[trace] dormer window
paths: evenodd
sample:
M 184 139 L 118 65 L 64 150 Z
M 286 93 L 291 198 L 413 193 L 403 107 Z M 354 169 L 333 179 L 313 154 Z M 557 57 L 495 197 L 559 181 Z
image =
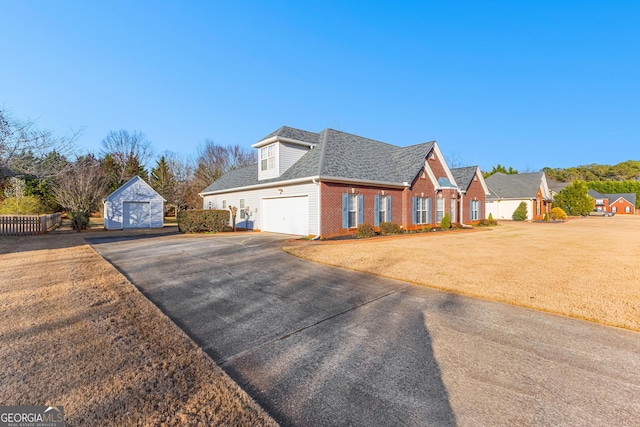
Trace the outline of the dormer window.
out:
M 272 170 L 276 168 L 276 148 L 275 144 L 270 144 L 270 145 L 260 148 L 260 170 L 265 171 Z

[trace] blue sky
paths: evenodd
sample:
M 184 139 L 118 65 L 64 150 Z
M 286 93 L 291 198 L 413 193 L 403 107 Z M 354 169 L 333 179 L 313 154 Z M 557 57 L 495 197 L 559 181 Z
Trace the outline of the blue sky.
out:
M 37 119 L 39 126 L 63 134 L 70 129 L 86 128 L 78 144 L 86 151 L 99 151 L 101 141 L 110 130 L 143 131 L 159 153 L 168 150 L 191 156 L 207 137 L 220 144 L 250 145 L 283 125 L 319 132 L 328 127 L 402 146 L 436 139 L 445 155 L 463 165 L 478 165 L 485 170 L 498 163 L 524 171 L 595 163 L 612 164 L 640 157 L 640 1 L 441 2 L 308 2 L 20 1 L 0 0 L 0 105 L 17 117 Z

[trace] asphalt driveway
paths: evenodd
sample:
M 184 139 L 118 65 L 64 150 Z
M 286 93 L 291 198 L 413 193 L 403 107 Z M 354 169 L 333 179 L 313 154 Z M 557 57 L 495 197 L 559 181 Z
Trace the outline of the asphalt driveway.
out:
M 401 282 L 307 262 L 286 254 L 279 249 L 285 236 L 266 233 L 215 235 L 126 235 L 106 233 L 88 242 L 130 279 L 152 301 L 162 309 L 282 425 L 633 425 L 640 417 L 640 334 L 487 301 L 463 297 Z

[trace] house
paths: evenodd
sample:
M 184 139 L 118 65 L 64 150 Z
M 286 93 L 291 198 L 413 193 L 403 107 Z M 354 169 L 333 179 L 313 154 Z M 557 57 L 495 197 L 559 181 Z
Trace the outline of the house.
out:
M 447 211 L 455 224 L 470 224 L 484 217 L 484 205 L 486 194 L 476 190 L 476 185 L 469 185 L 461 191 L 436 142 L 432 141 L 405 147 L 401 147 L 331 129 L 316 133 L 284 126 L 251 146 L 258 150 L 258 164 L 228 172 L 201 192 L 204 209 L 228 209 L 231 205 L 239 209 L 238 227 L 258 230 L 300 235 L 330 237 L 357 233 L 358 225 L 365 223 L 378 227 L 381 222 L 393 222 L 409 230 L 438 225 Z M 481 175 L 474 175 L 482 187 L 484 183 Z
M 600 193 L 594 190 L 589 190 L 588 193 L 590 197 L 592 197 L 595 209 L 616 214 L 635 214 L 636 197 L 636 193 L 604 194 Z
M 164 205 L 165 199 L 161 196 L 148 184 L 140 176 L 135 176 L 104 199 L 104 227 L 109 230 L 118 229 L 143 228 L 159 228 L 163 227 L 164 217 Z
M 498 172 L 486 178 L 486 184 L 489 188 L 490 194 L 487 198 L 487 216 L 490 212 L 494 219 L 512 219 L 513 214 L 521 202 L 525 202 L 527 206 L 527 219 L 532 220 L 543 220 L 545 214 L 550 212 L 553 199 L 550 192 L 545 173 L 543 172 L 515 174 L 506 174 Z
M 481 169 L 477 166 L 454 168 L 451 171 L 458 186 L 460 197 L 461 212 L 462 218 L 469 218 L 470 222 L 485 218 L 484 213 L 486 204 L 482 202 L 490 193 L 482 174 Z M 466 199 L 468 203 L 463 202 Z
M 555 198 L 556 195 L 565 188 L 569 186 L 571 184 L 567 182 L 559 182 L 551 179 L 547 177 L 547 184 L 551 194 L 552 198 Z

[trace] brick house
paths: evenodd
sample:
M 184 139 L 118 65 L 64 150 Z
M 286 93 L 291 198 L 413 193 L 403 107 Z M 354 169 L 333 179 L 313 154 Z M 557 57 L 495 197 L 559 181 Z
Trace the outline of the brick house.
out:
M 617 214 L 635 214 L 636 194 L 634 193 L 610 194 L 603 194 L 593 190 L 588 191 L 589 196 L 593 199 L 594 209 Z
M 550 212 L 553 199 L 548 185 L 546 176 L 544 172 L 513 174 L 506 174 L 498 172 L 486 178 L 486 183 L 491 194 L 486 198 L 488 216 L 490 212 L 494 219 L 512 219 L 513 213 L 523 201 L 527 206 L 527 220 L 542 220 L 545 214 Z
M 231 206 L 238 207 L 237 225 L 242 228 L 290 234 L 329 237 L 356 233 L 358 225 L 365 223 L 378 227 L 381 222 L 393 222 L 408 230 L 439 225 L 445 213 L 449 213 L 453 223 L 467 225 L 484 218 L 484 205 L 488 189 L 477 167 L 462 171 L 457 176 L 465 181 L 462 189 L 447 165 L 437 143 L 433 141 L 405 147 L 401 147 L 330 129 L 316 133 L 288 127 L 282 127 L 253 145 L 258 151 L 258 164 L 228 172 L 201 192 L 204 209 L 227 209 Z

